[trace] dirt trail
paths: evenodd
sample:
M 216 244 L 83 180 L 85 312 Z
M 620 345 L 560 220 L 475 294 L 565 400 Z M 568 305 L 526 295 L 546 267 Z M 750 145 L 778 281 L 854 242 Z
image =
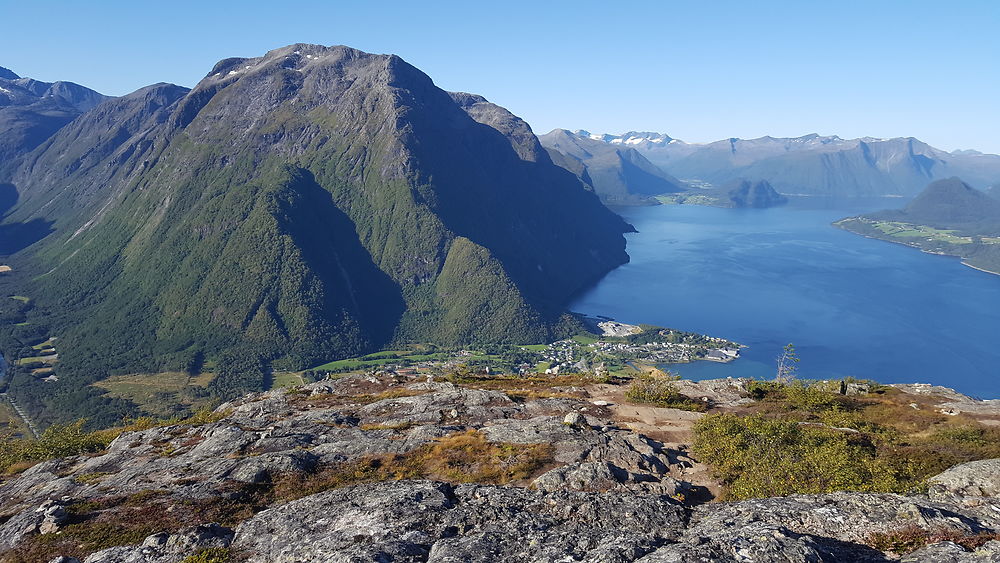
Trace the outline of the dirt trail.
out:
M 721 491 L 721 483 L 713 477 L 710 468 L 691 457 L 690 446 L 693 440 L 693 424 L 705 414 L 677 409 L 642 405 L 626 404 L 623 396 L 624 388 L 620 386 L 601 384 L 586 387 L 592 401 L 604 401 L 610 403 L 607 407 L 611 412 L 613 421 L 663 443 L 667 448 L 678 451 L 690 461 L 691 466 L 682 470 L 674 477 L 708 489 L 712 498 L 717 497 Z

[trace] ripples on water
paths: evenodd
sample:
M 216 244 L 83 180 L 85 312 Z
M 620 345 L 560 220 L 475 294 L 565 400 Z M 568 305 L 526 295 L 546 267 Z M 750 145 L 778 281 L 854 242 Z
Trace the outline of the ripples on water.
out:
M 660 206 L 617 209 L 640 233 L 627 235 L 631 262 L 613 271 L 570 306 L 575 311 L 612 317 L 625 322 L 644 322 L 728 338 L 749 345 L 739 361 L 729 364 L 700 362 L 672 367 L 683 376 L 696 379 L 723 377 L 772 377 L 775 357 L 785 343 L 794 342 L 800 357 L 801 378 L 862 377 L 884 382 L 925 382 L 948 386 L 984 398 L 1000 397 L 1000 277 L 963 266 L 957 259 L 921 253 L 915 249 L 858 236 L 830 226 L 831 222 L 853 214 L 904 205 L 899 199 L 856 200 L 845 203 L 803 198 L 786 207 L 763 210 L 724 209 L 696 206 Z

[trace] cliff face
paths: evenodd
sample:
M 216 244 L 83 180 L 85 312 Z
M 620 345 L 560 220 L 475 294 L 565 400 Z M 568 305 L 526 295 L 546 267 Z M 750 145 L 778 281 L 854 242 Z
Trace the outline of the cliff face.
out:
M 554 388 L 557 397 L 514 400 L 504 392 L 413 380 L 385 374 L 354 376 L 246 397 L 218 408 L 217 414 L 163 425 L 140 424 L 121 434 L 105 450 L 43 462 L 0 482 L 0 557 L 5 561 L 46 561 L 58 555 L 105 563 L 129 561 L 168 563 L 202 551 L 223 559 L 253 561 L 539 561 L 567 560 L 624 562 L 767 561 L 887 561 L 891 558 L 871 545 L 876 534 L 939 537 L 907 557 L 914 561 L 992 561 L 1000 555 L 1000 542 L 990 540 L 1000 529 L 1000 459 L 960 465 L 931 480 L 929 493 L 909 495 L 850 493 L 806 495 L 706 504 L 705 476 L 682 448 L 627 429 L 606 401 L 594 401 L 579 387 Z M 740 381 L 685 382 L 687 392 L 702 392 L 724 405 L 740 406 Z M 994 413 L 998 406 L 925 387 L 900 388 L 915 396 L 942 395 L 948 408 Z M 940 538 L 976 544 L 971 550 Z
M 21 269 L 42 275 L 27 291 L 54 312 L 62 343 L 61 366 L 67 375 L 113 369 L 182 368 L 199 358 L 235 348 L 299 368 L 377 348 L 393 340 L 451 344 L 504 341 L 531 342 L 547 340 L 559 331 L 563 306 L 570 296 L 626 260 L 624 232 L 630 227 L 607 209 L 568 172 L 552 164 L 523 120 L 479 97 L 444 93 L 424 74 L 395 56 L 374 55 L 348 48 L 296 44 L 253 59 L 224 59 L 191 91 L 171 85 L 155 85 L 96 107 L 30 154 L 13 177 L 19 200 L 7 223 L 44 222 L 55 232 L 19 254 Z

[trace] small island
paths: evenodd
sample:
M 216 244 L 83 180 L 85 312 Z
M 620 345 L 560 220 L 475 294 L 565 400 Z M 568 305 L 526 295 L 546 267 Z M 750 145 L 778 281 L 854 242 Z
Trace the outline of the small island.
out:
M 900 210 L 890 210 L 842 219 L 832 225 L 860 235 L 914 247 L 928 253 L 960 257 L 965 265 L 989 273 L 1000 275 L 1000 201 L 966 184 L 957 178 L 933 182 L 906 207 Z
M 695 188 L 685 192 L 656 196 L 659 202 L 665 204 L 675 204 L 702 205 L 729 208 L 750 208 L 761 209 L 784 205 L 788 200 L 785 196 L 776 191 L 766 180 L 752 182 L 748 180 L 737 180 L 719 188 Z

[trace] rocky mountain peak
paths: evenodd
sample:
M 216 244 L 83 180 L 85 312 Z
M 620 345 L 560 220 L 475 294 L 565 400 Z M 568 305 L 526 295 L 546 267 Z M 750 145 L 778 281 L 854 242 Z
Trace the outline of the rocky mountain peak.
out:
M 167 85 L 152 87 L 95 108 L 53 139 L 14 175 L 23 196 L 9 218 L 14 221 L 41 215 L 55 224 L 55 234 L 41 242 L 66 259 L 34 266 L 50 273 L 37 293 L 54 297 L 71 286 L 55 281 L 65 275 L 81 282 L 111 275 L 113 281 L 92 284 L 117 294 L 98 309 L 120 297 L 145 328 L 122 336 L 148 342 L 133 349 L 150 351 L 160 341 L 173 359 L 199 348 L 207 355 L 220 354 L 235 342 L 268 342 L 246 354 L 305 367 L 375 349 L 393 337 L 454 344 L 476 341 L 539 341 L 549 337 L 561 321 L 566 299 L 626 259 L 624 233 L 630 226 L 606 208 L 573 175 L 553 165 L 524 121 L 480 96 L 443 92 L 429 77 L 397 56 L 370 54 L 349 48 L 294 44 L 257 57 L 224 59 L 189 92 Z M 110 272 L 75 250 L 82 245 L 111 262 L 128 253 L 127 265 Z M 192 276 L 167 276 L 151 271 L 173 262 Z M 241 391 L 260 387 L 263 381 L 234 374 Z M 75 361 L 71 348 L 59 356 L 63 371 Z M 250 268 L 268 275 L 231 277 Z M 235 301 L 232 284 L 244 286 Z
M 10 70 L 4 67 L 0 67 L 0 79 L 11 80 L 15 80 L 21 77 L 17 74 Z

